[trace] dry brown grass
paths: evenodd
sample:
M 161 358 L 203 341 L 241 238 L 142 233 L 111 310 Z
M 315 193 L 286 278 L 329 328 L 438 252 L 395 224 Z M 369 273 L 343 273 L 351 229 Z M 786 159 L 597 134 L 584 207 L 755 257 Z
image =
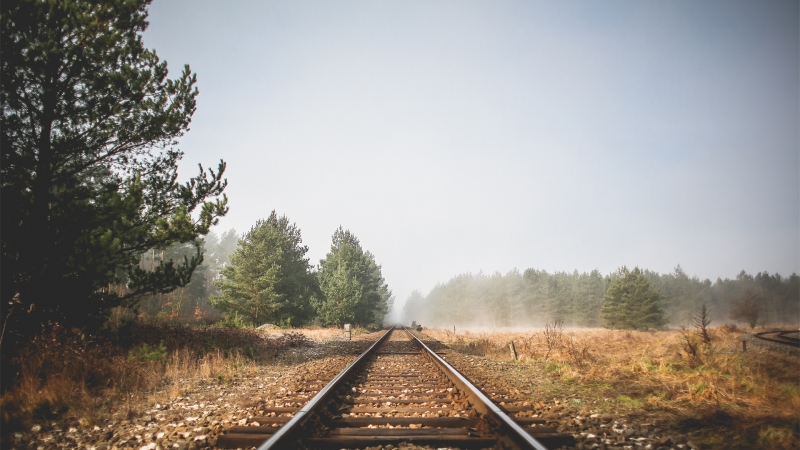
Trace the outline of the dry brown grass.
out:
M 289 330 L 277 328 L 260 331 L 261 332 L 268 335 L 279 336 L 287 333 L 288 332 L 299 333 L 314 341 L 319 341 L 328 340 L 338 336 L 342 336 L 342 329 L 337 328 L 308 327 L 310 328 L 297 328 Z
M 110 339 L 93 338 L 75 330 L 67 330 L 56 326 L 41 334 L 13 360 L 4 363 L 2 376 L 14 378 L 0 399 L 4 438 L 13 430 L 30 426 L 33 421 L 67 419 L 93 423 L 100 417 L 115 414 L 130 415 L 144 403 L 181 395 L 192 380 L 209 379 L 225 381 L 257 369 L 259 364 L 279 363 L 281 355 L 287 348 L 308 345 L 310 340 L 324 340 L 339 330 L 311 329 L 279 330 L 268 339 L 254 330 L 224 329 L 196 329 L 184 327 L 143 325 L 128 333 L 122 346 Z
M 800 417 L 800 359 L 794 355 L 773 352 L 751 347 L 751 351 L 743 353 L 741 341 L 737 339 L 742 333 L 724 328 L 710 329 L 712 341 L 710 346 L 700 345 L 697 356 L 693 357 L 684 351 L 681 333 L 674 331 L 643 332 L 597 329 L 563 331 L 548 355 L 548 347 L 543 331 L 528 333 L 475 333 L 465 332 L 454 335 L 450 330 L 425 329 L 425 333 L 459 350 L 503 360 L 512 359 L 507 345 L 514 340 L 521 364 L 545 363 L 548 371 L 563 378 L 589 384 L 632 385 L 637 388 L 627 389 L 647 396 L 637 395 L 638 401 L 653 404 L 685 405 L 693 408 L 699 405 L 717 406 L 723 404 L 735 409 L 746 408 L 753 413 L 784 415 L 788 417 Z
M 553 328 L 528 332 L 458 332 L 425 328 L 424 333 L 462 352 L 509 362 L 512 358 L 508 345 L 513 340 L 519 357 L 517 376 L 537 370 L 547 376 L 554 383 L 538 387 L 538 395 L 579 398 L 595 407 L 634 412 L 641 411 L 669 418 L 679 426 L 709 426 L 751 428 L 737 431 L 748 435 L 759 448 L 794 448 L 798 446 L 797 422 L 800 415 L 800 356 L 751 347 L 744 353 L 739 338 L 744 333 L 735 327 L 710 328 L 711 344 L 706 345 L 689 330 L 696 352 L 688 351 L 685 337 L 678 331 L 641 332 L 598 329 L 566 330 Z M 711 441 L 708 446 L 718 448 Z
M 738 337 L 744 334 L 733 326 L 709 329 L 711 345 L 698 344 L 695 356 L 686 351 L 685 340 L 679 331 L 646 332 L 593 329 L 560 331 L 548 337 L 544 330 L 532 332 L 460 332 L 454 335 L 450 330 L 424 329 L 425 333 L 463 352 L 507 361 L 512 359 L 508 345 L 513 339 L 519 357 L 518 366 L 538 369 L 555 382 L 546 395 L 569 393 L 599 407 L 607 406 L 616 410 L 647 411 L 649 415 L 661 413 L 677 421 L 720 413 L 730 421 L 733 416 L 740 422 L 752 421 L 755 425 L 759 446 L 763 448 L 794 448 L 798 443 L 797 422 L 800 417 L 800 356 L 751 347 L 744 354 Z

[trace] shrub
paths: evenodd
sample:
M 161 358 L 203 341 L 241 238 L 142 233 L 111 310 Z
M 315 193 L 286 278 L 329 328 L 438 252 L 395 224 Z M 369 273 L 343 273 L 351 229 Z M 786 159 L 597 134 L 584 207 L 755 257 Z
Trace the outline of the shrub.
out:
M 748 288 L 742 297 L 738 301 L 734 302 L 729 314 L 731 319 L 738 321 L 745 322 L 752 328 L 755 328 L 761 313 L 761 307 L 759 303 L 760 297 L 753 288 Z
M 725 331 L 731 333 L 735 333 L 740 331 L 737 325 L 733 324 L 724 324 L 722 327 Z
M 232 312 L 234 313 L 229 314 L 222 320 L 218 322 L 215 326 L 226 328 L 243 329 L 254 328 L 244 317 L 240 315 L 236 312 Z
M 255 359 L 257 353 L 255 349 L 249 345 L 245 345 L 242 349 L 241 354 L 242 352 L 242 355 L 251 360 Z
M 137 372 L 134 364 L 129 363 L 119 351 L 107 341 L 89 336 L 76 329 L 68 330 L 57 324 L 43 330 L 12 359 L 3 361 L 4 376 L 8 387 L 0 400 L 4 429 L 11 429 L 26 425 L 32 420 L 51 420 L 68 411 L 94 408 L 92 397 L 95 393 L 107 390 L 118 391 L 136 391 L 142 384 L 150 381 L 149 373 Z
M 162 339 L 158 345 L 149 345 L 146 343 L 142 343 L 131 349 L 128 354 L 128 361 L 138 362 L 140 363 L 150 361 L 156 362 L 167 361 L 167 349 Z

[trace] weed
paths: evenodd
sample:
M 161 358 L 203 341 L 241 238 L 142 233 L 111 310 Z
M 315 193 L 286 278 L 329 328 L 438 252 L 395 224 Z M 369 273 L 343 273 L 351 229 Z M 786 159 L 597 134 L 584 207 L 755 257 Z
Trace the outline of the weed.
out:
M 582 366 L 593 359 L 589 351 L 589 345 L 586 340 L 579 341 L 571 336 L 566 336 L 566 339 L 563 339 L 564 345 L 563 349 L 566 354 L 569 361 L 578 366 Z
M 724 324 L 722 327 L 726 332 L 731 333 L 736 333 L 741 332 L 736 324 Z
M 544 359 L 547 360 L 553 351 L 561 348 L 563 337 L 563 320 L 555 320 L 552 324 L 548 322 L 545 326 L 545 330 L 543 331 L 543 335 L 547 349 L 547 352 Z
M 245 345 L 242 349 L 242 355 L 248 358 L 249 359 L 253 360 L 256 358 L 256 354 L 257 354 L 255 349 L 249 345 Z
M 790 428 L 767 426 L 761 430 L 760 430 L 757 442 L 761 448 L 768 449 L 783 449 L 796 448 L 800 447 L 800 442 L 798 439 L 796 431 Z
M 624 407 L 631 408 L 639 408 L 643 406 L 644 402 L 640 399 L 634 399 L 627 395 L 619 395 L 616 399 L 617 403 Z
M 214 326 L 222 327 L 227 328 L 242 329 L 253 328 L 252 324 L 248 322 L 241 316 L 236 312 L 232 313 L 234 314 L 229 314 L 222 320 L 218 322 Z
M 789 383 L 783 383 L 780 388 L 780 392 L 782 396 L 788 399 L 794 397 L 800 396 L 800 388 L 798 385 Z
M 545 370 L 548 372 L 557 373 L 560 371 L 561 367 L 559 364 L 555 363 L 550 363 L 546 366 Z
M 148 361 L 157 362 L 161 362 L 167 360 L 167 349 L 162 339 L 158 345 L 148 345 L 147 343 L 143 343 L 131 349 L 128 354 L 128 361 L 143 363 Z

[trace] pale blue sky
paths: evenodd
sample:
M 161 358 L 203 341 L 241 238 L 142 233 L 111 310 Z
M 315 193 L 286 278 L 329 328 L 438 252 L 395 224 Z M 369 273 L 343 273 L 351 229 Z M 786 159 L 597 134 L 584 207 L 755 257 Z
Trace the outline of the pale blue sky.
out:
M 668 273 L 679 263 L 687 273 L 703 278 L 734 277 L 739 271 L 800 272 L 800 15 L 797 2 L 674 1 L 652 2 L 353 1 L 217 2 L 155 0 L 144 42 L 168 62 L 175 75 L 186 62 L 197 72 L 200 96 L 191 131 L 181 142 L 187 176 L 198 162 L 213 164 L 222 157 L 228 164 L 230 212 L 218 228 L 245 231 L 274 209 L 298 224 L 314 264 L 329 250 L 331 234 L 340 225 L 354 232 L 367 250 L 373 251 L 400 305 L 414 288 L 425 291 L 459 273 L 530 268 L 609 272 L 624 264 Z

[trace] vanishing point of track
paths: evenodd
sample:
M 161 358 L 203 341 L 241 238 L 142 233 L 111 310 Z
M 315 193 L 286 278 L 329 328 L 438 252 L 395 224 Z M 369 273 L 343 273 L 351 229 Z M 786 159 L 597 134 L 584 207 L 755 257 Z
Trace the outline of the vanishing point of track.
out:
M 484 390 L 479 389 L 407 329 L 394 327 L 388 331 L 333 379 L 319 379 L 282 399 L 285 404 L 304 405 L 266 408 L 264 417 L 252 417 L 246 426 L 232 426 L 216 442 L 217 447 L 229 448 L 256 447 L 260 450 L 292 448 L 360 448 L 403 444 L 455 448 L 513 448 L 541 450 L 574 444 L 573 435 L 560 433 L 544 424 L 546 420 L 536 417 L 523 417 L 534 408 L 523 399 L 514 398 L 508 393 L 485 386 Z

